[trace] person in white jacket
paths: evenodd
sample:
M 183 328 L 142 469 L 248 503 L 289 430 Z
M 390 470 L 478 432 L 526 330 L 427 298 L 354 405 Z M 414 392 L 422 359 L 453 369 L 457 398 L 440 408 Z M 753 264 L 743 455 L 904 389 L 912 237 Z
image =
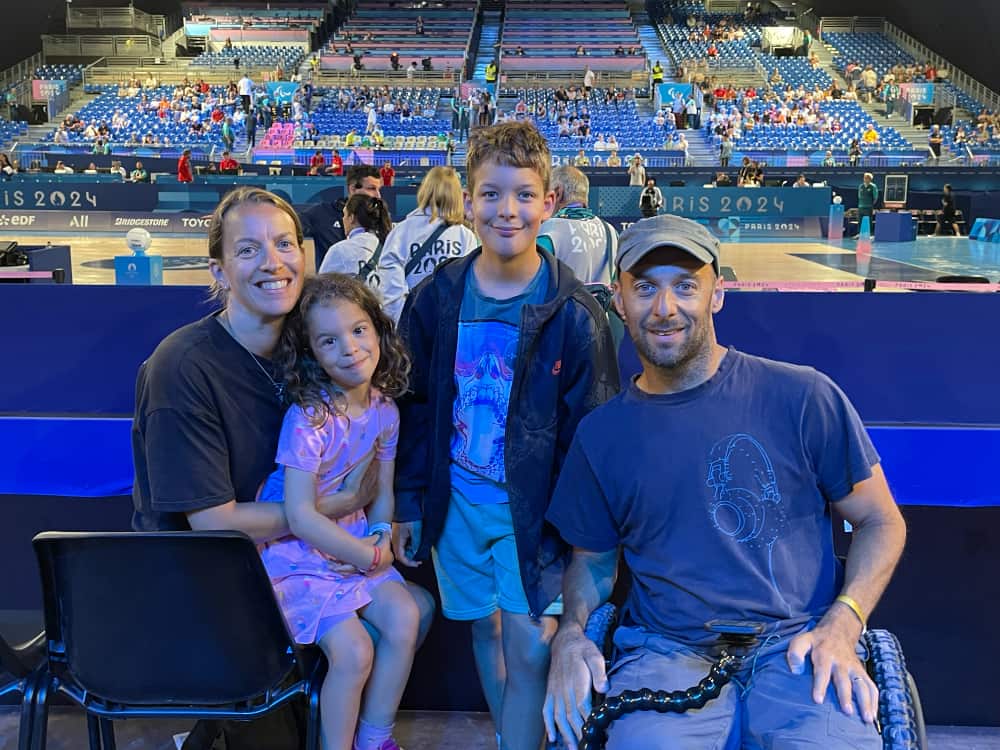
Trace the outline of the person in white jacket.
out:
M 347 235 L 345 239 L 332 245 L 326 254 L 319 269 L 319 273 L 339 272 L 359 277 L 377 291 L 381 285 L 375 269 L 378 263 L 376 256 L 379 245 L 383 246 L 391 228 L 391 220 L 388 209 L 382 199 L 359 192 L 353 194 L 345 205 L 343 213 L 343 227 Z
M 455 170 L 450 167 L 434 167 L 424 177 L 417 194 L 417 208 L 393 228 L 386 239 L 377 272 L 381 282 L 384 310 L 397 322 L 409 291 L 433 272 L 438 263 L 446 259 L 464 256 L 480 245 L 474 233 L 463 224 L 464 206 L 461 183 Z

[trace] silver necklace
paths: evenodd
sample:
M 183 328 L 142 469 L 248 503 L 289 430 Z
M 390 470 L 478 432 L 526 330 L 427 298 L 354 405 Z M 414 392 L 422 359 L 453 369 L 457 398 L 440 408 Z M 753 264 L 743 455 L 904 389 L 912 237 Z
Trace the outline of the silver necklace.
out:
M 275 381 L 254 353 L 239 340 L 234 331 L 229 320 L 227 312 L 220 313 L 219 318 L 224 328 L 231 337 L 237 343 L 247 352 L 270 383 L 279 402 L 283 403 L 285 396 L 285 385 L 283 382 Z

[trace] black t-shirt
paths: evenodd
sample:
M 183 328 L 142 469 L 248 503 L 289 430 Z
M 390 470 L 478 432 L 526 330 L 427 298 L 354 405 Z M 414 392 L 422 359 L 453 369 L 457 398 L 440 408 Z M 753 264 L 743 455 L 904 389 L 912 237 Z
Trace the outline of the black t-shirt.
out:
M 304 236 L 313 238 L 316 251 L 316 267 L 319 268 L 326 253 L 331 246 L 345 239 L 346 235 L 343 228 L 343 210 L 346 203 L 346 198 L 340 198 L 332 203 L 321 203 L 311 206 L 300 212 L 300 218 L 303 225 Z
M 139 370 L 132 444 L 135 470 L 133 527 L 137 530 L 188 530 L 186 513 L 227 503 L 235 498 L 239 502 L 254 502 L 258 488 L 273 468 L 283 411 L 273 386 L 247 350 L 234 340 L 213 315 L 181 328 L 166 337 Z M 276 375 L 269 360 L 257 358 L 272 376 Z

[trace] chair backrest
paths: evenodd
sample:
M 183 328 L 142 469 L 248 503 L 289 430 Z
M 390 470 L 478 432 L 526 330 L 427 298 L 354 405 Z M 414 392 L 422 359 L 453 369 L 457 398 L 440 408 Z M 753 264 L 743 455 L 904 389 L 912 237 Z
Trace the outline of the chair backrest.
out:
M 240 532 L 98 533 L 45 532 L 33 539 L 41 573 L 50 668 L 58 674 L 60 670 L 92 694 L 109 701 L 141 705 L 219 705 L 251 700 L 279 684 L 295 665 L 294 644 L 275 599 L 271 584 L 253 541 Z

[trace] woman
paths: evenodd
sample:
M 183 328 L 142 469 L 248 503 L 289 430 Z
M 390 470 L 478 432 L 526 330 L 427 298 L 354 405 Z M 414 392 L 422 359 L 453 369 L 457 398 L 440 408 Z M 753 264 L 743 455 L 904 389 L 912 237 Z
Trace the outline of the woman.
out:
M 382 247 L 392 225 L 388 209 L 380 198 L 359 192 L 352 195 L 345 204 L 343 212 L 343 228 L 346 235 L 345 239 L 333 244 L 324 256 L 319 273 L 337 272 L 357 276 L 377 289 L 378 281 L 369 278 L 377 266 Z
M 961 236 L 958 224 L 956 218 L 956 213 L 952 191 L 950 184 L 944 184 L 942 198 L 941 197 L 942 209 L 938 215 L 936 228 L 934 233 L 936 237 L 942 234 L 942 230 L 947 226 L 951 227 L 956 237 Z
M 11 178 L 17 171 L 6 153 L 0 153 L 0 179 L 5 180 L 10 180 Z
M 213 280 L 212 295 L 222 303 L 222 309 L 168 335 L 139 369 L 132 441 L 135 474 L 133 527 L 138 530 L 239 530 L 261 543 L 289 533 L 282 503 L 254 503 L 260 487 L 273 468 L 285 402 L 272 357 L 286 317 L 299 300 L 305 273 L 302 226 L 292 207 L 278 196 L 256 187 L 239 187 L 225 196 L 212 215 L 209 227 L 209 265 Z M 339 517 L 368 505 L 375 477 L 365 478 L 363 465 L 349 475 L 337 493 L 319 498 L 317 507 L 328 517 Z M 421 610 L 421 639 L 429 626 L 434 604 L 425 590 L 409 586 Z
M 635 154 L 632 158 L 628 169 L 629 179 L 629 186 L 636 186 L 643 187 L 646 183 L 646 173 L 643 165 L 642 158 L 639 154 Z
M 377 272 L 384 301 L 383 308 L 397 322 L 410 289 L 432 273 L 437 264 L 444 259 L 465 256 L 479 244 L 475 234 L 464 225 L 464 204 L 461 185 L 456 171 L 450 167 L 434 167 L 425 176 L 418 190 L 416 209 L 394 227 L 386 239 Z

